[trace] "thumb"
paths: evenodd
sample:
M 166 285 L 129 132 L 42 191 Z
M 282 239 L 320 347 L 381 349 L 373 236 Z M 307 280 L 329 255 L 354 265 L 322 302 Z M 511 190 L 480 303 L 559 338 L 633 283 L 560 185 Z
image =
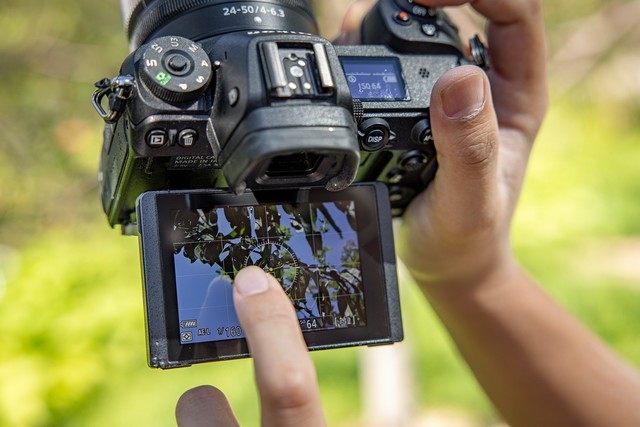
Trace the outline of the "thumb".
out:
M 460 231 L 472 231 L 479 221 L 490 221 L 499 199 L 498 188 L 498 160 L 499 138 L 498 124 L 491 97 L 489 81 L 482 70 L 473 66 L 463 66 L 451 70 L 441 77 L 434 87 L 432 92 L 430 113 L 439 167 L 433 186 L 435 206 L 431 207 L 449 223 L 453 220 Z

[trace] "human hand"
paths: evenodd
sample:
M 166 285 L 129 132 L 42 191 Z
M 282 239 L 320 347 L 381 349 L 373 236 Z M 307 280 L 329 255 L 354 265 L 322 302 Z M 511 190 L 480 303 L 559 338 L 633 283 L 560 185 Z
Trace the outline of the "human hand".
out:
M 303 425 L 313 427 L 325 425 L 314 366 L 311 360 L 291 303 L 280 285 L 273 277 L 256 267 L 248 267 L 239 272 L 234 282 L 234 303 L 239 320 L 246 334 L 249 347 L 254 363 L 256 381 L 260 398 L 262 426 L 286 427 Z M 201 386 L 184 393 L 179 400 L 176 409 L 176 418 L 180 427 L 199 427 L 204 426 L 227 427 L 239 425 L 225 396 L 221 391 L 211 386 Z
M 415 199 L 407 213 L 400 235 L 400 256 L 423 289 L 443 283 L 481 283 L 483 279 L 514 265 L 509 239 L 511 219 L 519 196 L 531 148 L 544 116 L 547 104 L 546 81 L 546 48 L 541 0 L 477 0 L 470 3 L 473 8 L 489 20 L 487 38 L 490 50 L 492 68 L 487 74 L 472 66 L 459 67 L 448 72 L 437 83 L 432 93 L 430 113 L 439 166 L 436 176 L 429 188 Z M 465 4 L 466 0 L 415 0 L 426 6 L 439 7 Z
M 427 7 L 459 6 L 468 3 L 489 21 L 487 34 L 492 67 L 486 74 L 476 67 L 464 66 L 448 71 L 437 83 L 432 92 L 430 114 L 439 166 L 435 179 L 426 190 L 416 198 L 406 213 L 398 241 L 399 256 L 424 290 L 445 283 L 481 283 L 484 278 L 514 265 L 509 240 L 510 223 L 519 195 L 532 145 L 546 111 L 546 51 L 541 0 L 414 0 Z M 347 11 L 342 34 L 337 42 L 356 43 L 362 18 L 375 1 L 359 0 Z M 460 23 L 461 14 L 453 16 L 457 22 L 464 41 L 474 32 L 469 27 L 470 20 Z

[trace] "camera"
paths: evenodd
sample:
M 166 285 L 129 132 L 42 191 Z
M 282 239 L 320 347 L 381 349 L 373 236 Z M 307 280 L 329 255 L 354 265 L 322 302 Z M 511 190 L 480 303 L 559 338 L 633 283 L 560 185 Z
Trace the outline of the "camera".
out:
M 227 314 L 232 277 L 244 265 L 259 265 L 279 278 L 293 301 L 310 349 L 394 342 L 402 338 L 390 218 L 401 216 L 411 200 L 433 180 L 437 165 L 428 112 L 432 86 L 445 71 L 467 63 L 488 67 L 487 51 L 477 37 L 471 40 L 468 58 L 455 26 L 442 10 L 420 6 L 409 0 L 379 0 L 362 24 L 362 46 L 338 46 L 319 36 L 314 13 L 309 0 L 151 0 L 122 3 L 132 53 L 124 61 L 118 77 L 99 81 L 91 101 L 105 123 L 99 174 L 102 204 L 110 225 L 120 225 L 124 234 L 140 234 L 145 289 L 150 365 L 163 368 L 248 355 L 242 331 L 235 318 L 209 310 L 213 291 Z M 200 273 L 208 278 L 201 286 L 190 285 Z M 215 281 L 220 290 L 209 291 Z

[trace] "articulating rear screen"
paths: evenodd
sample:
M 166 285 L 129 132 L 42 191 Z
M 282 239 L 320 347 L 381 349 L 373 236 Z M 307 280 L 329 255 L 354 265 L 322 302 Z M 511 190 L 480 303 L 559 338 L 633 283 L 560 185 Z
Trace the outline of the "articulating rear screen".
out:
M 293 304 L 303 331 L 361 327 L 367 325 L 366 318 L 355 205 L 354 201 L 333 201 L 293 205 L 287 204 L 218 207 L 210 210 L 181 210 L 173 212 L 173 245 L 181 344 L 188 344 L 242 338 L 244 334 L 234 310 L 232 296 L 233 277 L 243 267 L 255 265 L 269 272 L 281 283 Z

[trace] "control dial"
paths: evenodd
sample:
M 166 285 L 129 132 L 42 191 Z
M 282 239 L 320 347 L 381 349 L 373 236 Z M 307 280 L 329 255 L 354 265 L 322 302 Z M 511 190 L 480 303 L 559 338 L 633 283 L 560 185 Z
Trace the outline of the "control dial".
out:
M 139 64 L 139 71 L 143 80 L 148 88 L 157 96 L 166 102 L 177 103 L 191 101 L 196 99 L 203 94 L 212 78 L 213 73 L 210 59 L 201 46 L 186 38 L 174 36 L 168 36 L 156 39 L 147 45 L 143 52 Z

